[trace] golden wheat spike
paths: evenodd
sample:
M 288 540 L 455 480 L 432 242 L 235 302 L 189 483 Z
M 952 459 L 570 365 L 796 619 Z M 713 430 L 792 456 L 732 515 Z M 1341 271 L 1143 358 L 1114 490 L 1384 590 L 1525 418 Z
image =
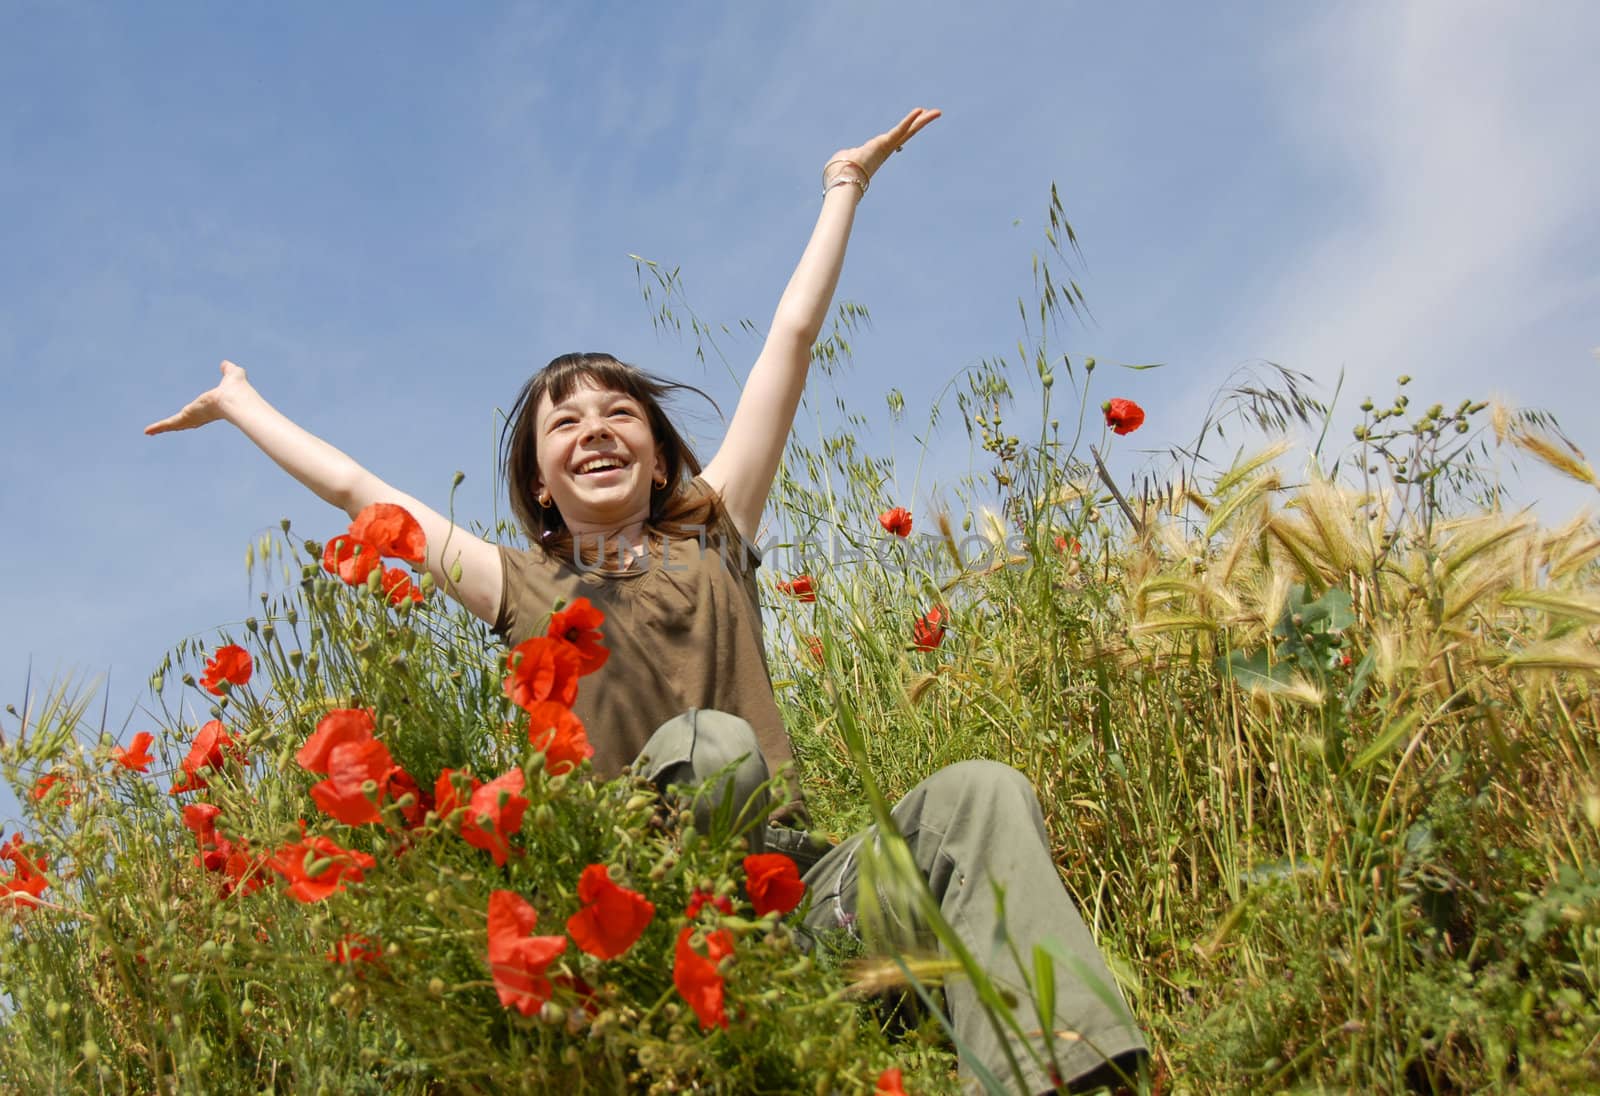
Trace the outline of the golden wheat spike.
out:
M 1287 439 L 1282 439 L 1249 457 L 1236 460 L 1233 466 L 1219 478 L 1213 486 L 1211 492 L 1213 497 L 1219 498 L 1243 481 L 1258 469 L 1288 452 L 1292 445 Z
M 1520 651 L 1507 655 L 1502 664 L 1507 669 L 1526 671 L 1564 671 L 1590 673 L 1600 673 L 1600 654 L 1586 637 L 1570 637 L 1560 640 L 1534 644 Z
M 1265 526 L 1265 534 L 1275 540 L 1291 558 L 1307 584 L 1314 588 L 1314 592 L 1320 592 L 1328 583 L 1312 554 L 1310 545 L 1306 542 L 1303 531 L 1294 523 L 1287 520 L 1279 513 L 1269 518 Z
M 1206 527 L 1206 536 L 1210 538 L 1227 525 L 1233 515 L 1245 509 L 1258 499 L 1281 486 L 1281 478 L 1277 469 L 1269 469 L 1252 479 L 1240 490 L 1231 495 L 1210 512 Z
M 1515 445 L 1533 455 L 1545 463 L 1573 479 L 1600 490 L 1600 480 L 1593 469 L 1580 453 L 1558 443 L 1547 435 L 1519 429 L 1512 432 L 1511 439 Z
M 1533 530 L 1537 524 L 1531 516 L 1525 513 L 1508 520 L 1500 515 L 1490 515 L 1450 524 L 1443 532 L 1449 535 L 1447 544 L 1441 553 L 1445 575 L 1450 576 L 1485 553 L 1492 552 Z
M 1522 589 L 1509 592 L 1501 596 L 1501 604 L 1510 607 L 1536 610 L 1554 616 L 1586 621 L 1590 623 L 1600 623 L 1600 599 L 1544 589 Z
M 1305 515 L 1309 531 L 1315 535 L 1312 544 L 1336 574 L 1358 569 L 1363 560 L 1352 526 L 1353 517 L 1362 510 L 1348 492 L 1343 491 L 1319 475 L 1313 478 L 1295 497 L 1296 508 Z
M 1510 585 L 1515 575 L 1515 565 L 1508 561 L 1491 561 L 1487 560 L 1457 573 L 1460 581 L 1453 582 L 1445 600 L 1440 622 L 1454 622 L 1474 607 L 1483 608 L 1487 598 L 1493 593 Z
M 942 984 L 947 977 L 960 971 L 962 965 L 956 960 L 932 956 L 904 956 L 897 958 L 874 958 L 854 961 L 846 965 L 846 972 L 851 981 L 844 989 L 845 996 L 854 999 L 866 998 L 911 987 L 913 978 L 924 987 Z

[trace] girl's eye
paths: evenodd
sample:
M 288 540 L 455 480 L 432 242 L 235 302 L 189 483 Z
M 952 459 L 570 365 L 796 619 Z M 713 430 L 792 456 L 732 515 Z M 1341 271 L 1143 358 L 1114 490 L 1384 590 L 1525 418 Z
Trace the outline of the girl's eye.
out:
M 636 413 L 631 407 L 621 406 L 612 409 L 610 415 L 614 417 L 618 416 L 631 417 L 635 417 Z

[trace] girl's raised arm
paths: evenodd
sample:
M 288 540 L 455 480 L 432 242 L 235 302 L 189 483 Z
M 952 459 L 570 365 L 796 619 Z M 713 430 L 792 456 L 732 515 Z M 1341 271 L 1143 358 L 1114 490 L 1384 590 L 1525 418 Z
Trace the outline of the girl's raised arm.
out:
M 911 111 L 897 126 L 858 147 L 837 152 L 824 168 L 822 209 L 808 244 L 780 300 L 761 353 L 752 368 L 722 444 L 702 475 L 720 494 L 734 525 L 749 539 L 754 539 L 806 381 L 812 345 L 820 332 L 837 285 L 856 206 L 872 177 L 887 159 L 921 129 L 940 116 L 940 111 L 921 108 Z
M 464 530 L 419 501 L 391 487 L 341 451 L 304 430 L 270 405 L 249 383 L 244 369 L 226 360 L 221 365 L 222 379 L 216 387 L 200 395 L 176 414 L 144 428 L 147 435 L 195 428 L 219 420 L 231 422 L 284 470 L 324 500 L 354 517 L 373 502 L 387 502 L 402 506 L 417 519 L 427 539 L 427 565 L 436 583 L 480 619 L 494 624 L 500 608 L 502 572 L 498 548 Z M 451 581 L 448 573 L 459 563 L 461 581 Z

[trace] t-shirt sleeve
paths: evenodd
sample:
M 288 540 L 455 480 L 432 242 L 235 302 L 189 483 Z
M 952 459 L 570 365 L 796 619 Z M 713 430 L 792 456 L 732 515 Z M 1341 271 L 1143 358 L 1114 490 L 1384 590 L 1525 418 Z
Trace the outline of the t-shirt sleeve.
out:
M 509 646 L 513 645 L 512 637 L 517 631 L 519 619 L 527 611 L 525 592 L 528 586 L 526 571 L 529 564 L 528 553 L 509 548 L 501 544 L 499 548 L 502 577 L 502 586 L 499 612 L 493 626 L 493 632 Z
M 743 571 L 753 573 L 762 564 L 762 555 L 755 545 L 739 531 L 727 513 L 715 491 L 702 477 L 696 476 L 692 484 L 705 496 L 718 498 L 714 519 L 716 540 L 738 551 Z

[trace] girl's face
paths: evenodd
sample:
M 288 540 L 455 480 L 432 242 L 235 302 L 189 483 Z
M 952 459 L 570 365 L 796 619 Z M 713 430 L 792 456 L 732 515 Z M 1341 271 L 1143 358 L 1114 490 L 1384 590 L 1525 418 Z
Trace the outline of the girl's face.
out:
M 564 401 L 553 403 L 548 393 L 542 396 L 535 415 L 536 447 L 539 481 L 534 488 L 541 501 L 548 496 L 572 532 L 614 532 L 648 519 L 653 482 L 665 475 L 665 464 L 641 404 L 628 395 L 587 382 L 576 387 Z

